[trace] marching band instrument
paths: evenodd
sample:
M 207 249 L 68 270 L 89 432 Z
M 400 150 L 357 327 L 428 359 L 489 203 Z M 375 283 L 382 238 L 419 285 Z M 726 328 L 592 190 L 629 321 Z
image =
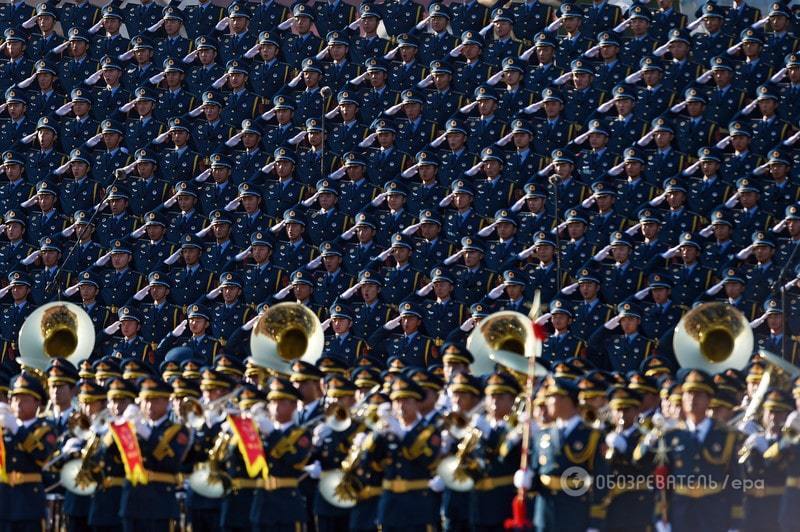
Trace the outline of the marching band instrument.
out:
M 228 408 L 230 402 L 238 396 L 244 388 L 242 386 L 238 386 L 228 393 L 205 404 L 195 398 L 187 397 L 182 398 L 179 408 L 179 416 L 181 420 L 186 426 L 195 430 L 199 430 L 205 422 L 206 416 L 211 416 L 218 417 L 223 415 Z
M 74 434 L 78 437 L 87 440 L 81 451 L 81 457 L 67 461 L 62 467 L 59 474 L 60 484 L 69 491 L 78 495 L 88 496 L 95 493 L 98 483 L 93 470 L 92 458 L 99 451 L 102 438 L 100 434 L 103 429 L 111 420 L 111 416 L 108 410 L 102 410 L 95 418 L 88 429 L 79 428 L 84 419 L 78 419 Z
M 673 339 L 673 346 L 676 357 L 681 367 L 699 369 L 713 375 L 731 368 L 742 369 L 747 366 L 754 347 L 754 336 L 748 321 L 738 309 L 726 303 L 711 302 L 699 305 L 685 314 L 676 326 Z
M 442 458 L 437 467 L 437 474 L 440 476 L 447 487 L 455 491 L 464 492 L 470 491 L 474 488 L 475 480 L 468 472 L 469 455 L 474 451 L 482 436 L 482 431 L 473 426 L 468 431 L 458 444 L 456 453 L 452 455 Z
M 250 347 L 254 364 L 280 374 L 290 374 L 293 361 L 301 360 L 314 364 L 321 354 L 324 346 L 324 336 L 319 318 L 307 307 L 299 303 L 286 302 L 272 306 L 261 316 L 251 332 Z
M 188 483 L 192 491 L 204 497 L 218 499 L 223 497 L 228 489 L 230 482 L 226 481 L 227 475 L 223 473 L 220 465 L 223 460 L 232 436 L 228 431 L 222 430 L 218 434 L 213 446 L 208 453 L 208 461 L 197 464 L 188 478 Z
M 480 371 L 488 372 L 493 371 L 495 362 L 516 373 L 526 375 L 529 370 L 529 358 L 535 356 L 537 348 L 537 343 L 532 325 L 532 320 L 523 314 L 513 311 L 503 311 L 492 314 L 483 319 L 470 335 L 467 341 L 467 347 L 473 355 L 476 361 L 471 367 L 474 374 L 477 366 Z M 536 376 L 545 376 L 548 370 L 536 361 L 533 370 Z
M 19 331 L 19 348 L 21 365 L 42 372 L 46 370 L 53 358 L 65 358 L 76 367 L 91 355 L 95 339 L 94 327 L 90 317 L 81 307 L 72 303 L 58 301 L 49 303 L 39 307 L 26 318 Z
M 341 405 L 335 404 L 328 406 L 325 411 L 324 423 L 332 430 L 335 432 L 345 432 L 352 424 L 352 417 L 350 411 Z
M 361 446 L 352 445 L 340 469 L 322 472 L 318 484 L 320 495 L 328 502 L 337 508 L 349 509 L 354 507 L 358 500 L 358 494 L 362 487 L 354 473 L 360 462 Z

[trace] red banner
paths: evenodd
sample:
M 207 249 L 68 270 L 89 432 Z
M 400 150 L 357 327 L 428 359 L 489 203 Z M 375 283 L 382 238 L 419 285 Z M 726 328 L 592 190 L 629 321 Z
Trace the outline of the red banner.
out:
M 3 430 L 0 426 L 0 483 L 7 483 L 8 479 L 7 477 L 6 464 L 6 455 L 4 443 Z
M 237 443 L 239 451 L 244 461 L 249 477 L 255 479 L 260 473 L 266 478 L 268 471 L 263 446 L 258 429 L 253 419 L 247 418 L 238 415 L 228 414 L 228 422 L 237 438 Z
M 148 484 L 148 479 L 145 470 L 141 453 L 135 429 L 133 423 L 129 421 L 127 422 L 111 423 L 110 426 L 113 438 L 119 450 L 124 466 L 127 479 L 135 486 L 141 484 Z

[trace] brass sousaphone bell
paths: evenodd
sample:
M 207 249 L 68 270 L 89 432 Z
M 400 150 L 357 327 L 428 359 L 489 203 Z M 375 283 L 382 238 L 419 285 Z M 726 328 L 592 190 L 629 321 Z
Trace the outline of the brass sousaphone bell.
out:
M 307 307 L 299 303 L 287 302 L 272 306 L 261 316 L 252 331 L 250 341 L 252 363 L 276 373 L 286 375 L 291 374 L 291 366 L 295 361 L 300 360 L 313 364 L 319 359 L 324 347 L 324 334 L 318 317 Z
M 84 360 L 90 356 L 94 346 L 95 336 L 93 324 L 88 314 L 79 306 L 68 302 L 51 302 L 38 308 L 29 315 L 23 323 L 19 331 L 18 344 L 21 365 L 43 373 L 54 358 L 64 358 L 77 367 Z
M 699 369 L 712 375 L 732 368 L 741 369 L 747 366 L 754 348 L 754 336 L 748 321 L 738 309 L 726 303 L 711 302 L 699 305 L 685 314 L 675 328 L 673 339 L 673 346 L 676 358 L 681 367 Z
M 499 364 L 514 372 L 527 375 L 529 373 L 530 357 L 538 356 L 541 346 L 539 342 L 535 337 L 531 319 L 523 314 L 513 311 L 503 311 L 494 313 L 483 319 L 470 335 L 467 341 L 467 346 L 476 361 L 471 368 L 473 374 L 477 375 L 489 373 L 493 370 L 494 364 Z M 547 375 L 547 369 L 537 361 L 534 365 L 534 374 L 541 377 Z

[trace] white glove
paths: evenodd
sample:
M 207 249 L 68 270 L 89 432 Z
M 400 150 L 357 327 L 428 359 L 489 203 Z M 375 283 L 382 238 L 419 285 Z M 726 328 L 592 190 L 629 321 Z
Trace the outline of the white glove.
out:
M 528 490 L 532 487 L 533 477 L 533 472 L 528 469 L 521 469 L 514 472 L 513 482 L 514 486 L 518 489 L 523 489 Z
M 595 528 L 587 528 L 586 532 L 599 532 L 599 529 Z
M 748 420 L 747 422 L 741 423 L 737 426 L 738 430 L 749 436 L 759 432 L 760 428 L 756 422 L 752 420 Z
M 366 438 L 368 433 L 364 432 L 360 432 L 354 437 L 353 442 L 353 446 L 359 448 L 360 448 L 363 442 Z
M 651 448 L 655 447 L 657 443 L 659 438 L 658 434 L 654 432 L 649 432 L 645 437 L 642 442 L 645 447 Z
M 177 337 L 181 336 L 184 332 L 186 329 L 188 324 L 188 320 L 183 320 L 171 333 L 172 336 Z
M 138 418 L 140 414 L 140 410 L 138 405 L 132 403 L 125 408 L 121 417 L 123 421 L 132 421 Z
M 133 420 L 136 428 L 136 432 L 145 439 L 148 439 L 152 431 L 152 428 L 140 418 L 136 419 L 138 420 Z
M 206 426 L 210 428 L 219 423 L 223 421 L 227 416 L 227 412 L 216 412 L 209 410 L 204 413 L 205 421 Z
M 385 426 L 381 432 L 384 434 L 393 433 L 398 436 L 402 434 L 402 427 L 399 421 L 396 417 L 392 416 L 388 416 L 384 418 L 386 422 Z
M 785 428 L 796 433 L 800 433 L 800 413 L 796 409 L 788 415 L 784 425 Z
M 765 452 L 769 446 L 769 444 L 764 435 L 760 434 L 752 434 L 745 440 L 745 447 L 753 448 L 757 450 L 761 453 Z
M 66 455 L 81 451 L 83 447 L 83 441 L 76 437 L 70 437 L 65 443 L 63 450 L 63 454 L 67 454 Z
M 265 415 L 259 417 L 256 421 L 258 425 L 259 430 L 262 436 L 265 436 L 271 433 L 274 428 L 272 421 Z
M 316 461 L 311 464 L 304 467 L 304 471 L 308 473 L 309 477 L 312 479 L 319 479 L 322 471 L 320 461 Z
M 437 493 L 443 492 L 446 486 L 444 482 L 439 475 L 435 475 L 430 481 L 429 479 L 428 485 L 431 490 Z
M 476 418 L 474 422 L 475 428 L 479 430 L 484 434 L 489 434 L 491 430 L 491 426 L 487 418 L 481 415 Z
M 669 522 L 665 522 L 660 520 L 656 522 L 656 527 L 655 525 L 656 532 L 671 532 L 671 525 Z
M 332 432 L 331 427 L 325 423 L 322 423 L 314 428 L 312 440 L 316 445 L 326 439 Z
M 618 433 L 613 432 L 607 434 L 605 440 L 606 445 L 610 448 L 613 448 L 620 452 L 624 453 L 627 448 L 627 443 L 622 435 Z

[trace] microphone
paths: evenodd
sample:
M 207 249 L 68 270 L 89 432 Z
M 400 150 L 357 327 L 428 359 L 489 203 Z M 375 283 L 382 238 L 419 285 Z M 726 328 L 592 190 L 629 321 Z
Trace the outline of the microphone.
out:
M 328 86 L 324 86 L 320 88 L 320 93 L 322 96 L 327 97 L 331 95 L 332 93 L 332 89 Z

